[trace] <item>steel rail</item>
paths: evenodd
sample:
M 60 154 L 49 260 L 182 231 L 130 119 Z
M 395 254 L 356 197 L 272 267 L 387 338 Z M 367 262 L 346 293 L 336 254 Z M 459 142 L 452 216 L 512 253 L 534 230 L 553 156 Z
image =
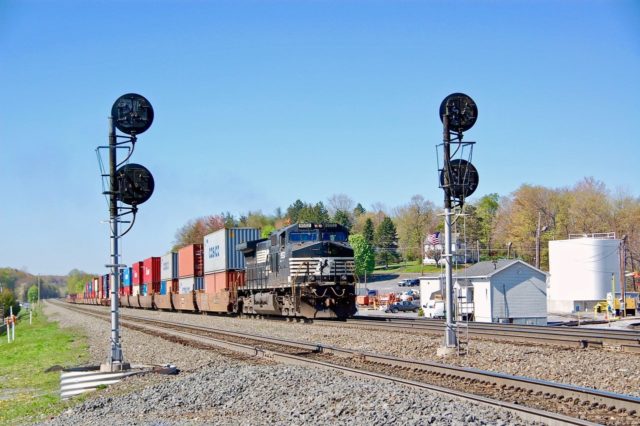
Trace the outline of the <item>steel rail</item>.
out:
M 231 332 L 208 327 L 189 325 L 171 321 L 164 321 L 128 315 L 126 319 L 135 321 L 139 327 L 141 322 L 155 324 L 159 324 L 158 329 L 167 333 L 167 326 L 178 327 L 182 329 L 191 330 L 191 334 L 196 331 L 200 337 L 202 332 L 247 339 L 255 341 L 292 347 L 312 353 L 332 354 L 341 357 L 355 358 L 364 361 L 415 370 L 425 371 L 443 376 L 453 376 L 462 380 L 479 381 L 483 383 L 492 383 L 496 386 L 509 389 L 526 390 L 530 393 L 544 394 L 552 398 L 579 400 L 584 406 L 608 407 L 612 410 L 624 410 L 634 415 L 640 411 L 640 398 L 631 396 L 545 381 L 517 376 L 513 376 L 480 370 L 393 357 L 317 344 L 308 343 L 244 333 Z M 254 347 L 246 352 L 255 355 L 268 352 L 263 349 Z M 89 313 L 84 309 L 75 307 L 80 311 L 96 316 L 105 316 L 94 311 Z M 171 330 L 172 333 L 185 333 L 181 331 Z M 588 422 L 572 424 L 590 424 Z M 365 374 L 379 374 L 369 372 Z
M 518 326 L 486 323 L 465 322 L 463 326 L 468 327 L 469 335 L 494 340 L 528 343 L 532 342 L 560 346 L 579 347 L 583 348 L 589 346 L 613 348 L 627 352 L 640 353 L 640 333 L 636 331 L 615 331 L 591 329 L 571 329 L 558 327 L 526 326 Z M 322 320 L 323 324 L 327 324 L 342 327 L 347 326 L 357 328 L 365 328 L 421 331 L 433 334 L 442 334 L 444 322 L 436 320 L 416 320 L 412 321 L 404 319 L 370 320 L 372 319 L 351 319 L 341 322 Z

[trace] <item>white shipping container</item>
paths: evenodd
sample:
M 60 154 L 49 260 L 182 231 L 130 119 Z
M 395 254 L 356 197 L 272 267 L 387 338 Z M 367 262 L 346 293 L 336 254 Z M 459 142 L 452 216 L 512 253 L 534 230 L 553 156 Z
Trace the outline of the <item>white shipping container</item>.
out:
M 178 253 L 174 252 L 170 252 L 161 257 L 161 280 L 166 281 L 178 278 Z
M 245 268 L 244 257 L 243 253 L 236 250 L 236 246 L 241 243 L 260 239 L 260 230 L 256 228 L 226 228 L 217 231 L 204 237 L 204 268 L 205 274 L 227 270 L 241 270 Z
M 179 294 L 185 294 L 189 293 L 194 290 L 195 278 L 196 277 L 189 277 L 187 278 L 180 278 L 179 281 Z

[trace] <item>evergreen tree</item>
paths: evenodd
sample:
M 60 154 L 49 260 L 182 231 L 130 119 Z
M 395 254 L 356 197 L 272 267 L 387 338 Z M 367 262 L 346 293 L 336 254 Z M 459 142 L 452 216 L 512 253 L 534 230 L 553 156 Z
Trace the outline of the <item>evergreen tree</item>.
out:
M 386 215 L 376 230 L 375 239 L 377 250 L 377 258 L 379 264 L 384 264 L 386 269 L 390 262 L 398 261 L 399 257 L 397 250 L 398 246 L 397 242 L 398 240 L 396 228 L 391 219 Z
M 360 204 L 362 203 L 358 203 L 354 209 L 353 212 L 354 216 L 357 217 L 365 213 L 366 211 L 362 205 Z
M 350 230 L 352 226 L 352 222 L 350 217 L 348 213 L 342 210 L 337 210 L 334 216 L 333 221 L 342 225 L 348 228 Z
M 371 218 L 367 218 L 364 225 L 363 234 L 362 234 L 365 239 L 367 243 L 373 246 L 374 245 L 375 235 L 374 227 L 373 222 Z
M 286 216 L 288 217 L 291 223 L 296 223 L 300 221 L 300 213 L 304 210 L 306 206 L 301 200 L 297 199 L 294 203 L 287 208 Z

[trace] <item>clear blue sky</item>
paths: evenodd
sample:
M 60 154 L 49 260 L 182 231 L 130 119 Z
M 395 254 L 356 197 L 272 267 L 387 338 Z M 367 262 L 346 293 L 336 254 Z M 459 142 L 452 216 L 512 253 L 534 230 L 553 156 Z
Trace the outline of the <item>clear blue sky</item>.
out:
M 115 98 L 130 91 L 145 95 L 155 107 L 155 123 L 140 139 L 132 160 L 148 167 L 156 178 L 156 192 L 141 208 L 136 225 L 123 241 L 123 261 L 128 264 L 169 250 L 176 230 L 191 218 L 228 211 L 236 215 L 257 209 L 269 214 L 299 199 L 308 202 L 326 201 L 330 195 L 343 192 L 367 208 L 379 201 L 391 210 L 419 194 L 441 206 L 443 192 L 438 188 L 435 153 L 442 131 L 437 110 L 443 97 L 458 90 L 472 96 L 480 109 L 477 123 L 465 138 L 477 141 L 473 159 L 481 177 L 476 197 L 495 192 L 506 196 L 525 182 L 554 188 L 571 186 L 587 175 L 602 181 L 612 190 L 620 188 L 639 197 L 640 53 L 640 3 L 636 1 L 286 1 L 0 1 L 0 9 L 0 266 L 25 267 L 32 273 L 64 274 L 73 268 L 102 274 L 109 255 L 107 215 L 94 148 L 107 142 L 107 118 Z

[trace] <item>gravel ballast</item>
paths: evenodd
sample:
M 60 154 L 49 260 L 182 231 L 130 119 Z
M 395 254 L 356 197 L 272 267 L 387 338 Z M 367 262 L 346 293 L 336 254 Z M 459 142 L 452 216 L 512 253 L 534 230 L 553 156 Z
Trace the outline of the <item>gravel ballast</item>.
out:
M 436 355 L 437 348 L 442 345 L 442 338 L 432 335 L 351 328 L 347 325 L 341 326 L 324 325 L 320 322 L 305 324 L 252 319 L 242 319 L 219 316 L 208 316 L 167 312 L 148 311 L 137 309 L 123 309 L 123 313 L 214 327 L 227 330 L 260 334 L 308 342 L 313 342 L 419 360 L 439 362 L 562 383 L 594 388 L 607 391 L 640 396 L 640 375 L 636 374 L 640 369 L 640 355 L 596 348 L 579 349 L 527 344 L 514 344 L 471 339 L 468 354 L 460 357 L 455 355 L 443 359 Z
M 505 411 L 477 405 L 453 398 L 394 384 L 355 378 L 327 370 L 275 364 L 267 361 L 239 356 L 233 357 L 214 350 L 197 350 L 124 328 L 122 334 L 123 350 L 126 360 L 133 363 L 173 363 L 182 371 L 178 376 L 147 375 L 131 378 L 96 393 L 84 402 L 46 423 L 56 425 L 80 424 L 101 425 L 122 425 L 145 424 L 163 425 L 184 424 L 265 424 L 298 425 L 307 424 L 334 425 L 409 424 L 413 425 L 442 424 L 496 425 L 529 424 Z M 45 313 L 64 327 L 71 326 L 86 333 L 93 363 L 103 362 L 108 351 L 109 327 L 107 322 L 47 304 Z M 231 319 L 183 315 L 195 322 L 227 321 Z M 252 327 L 260 321 L 236 321 Z M 175 314 L 160 313 L 174 320 L 178 318 Z M 278 327 L 299 325 L 281 323 Z M 148 312 L 154 317 L 159 313 Z

